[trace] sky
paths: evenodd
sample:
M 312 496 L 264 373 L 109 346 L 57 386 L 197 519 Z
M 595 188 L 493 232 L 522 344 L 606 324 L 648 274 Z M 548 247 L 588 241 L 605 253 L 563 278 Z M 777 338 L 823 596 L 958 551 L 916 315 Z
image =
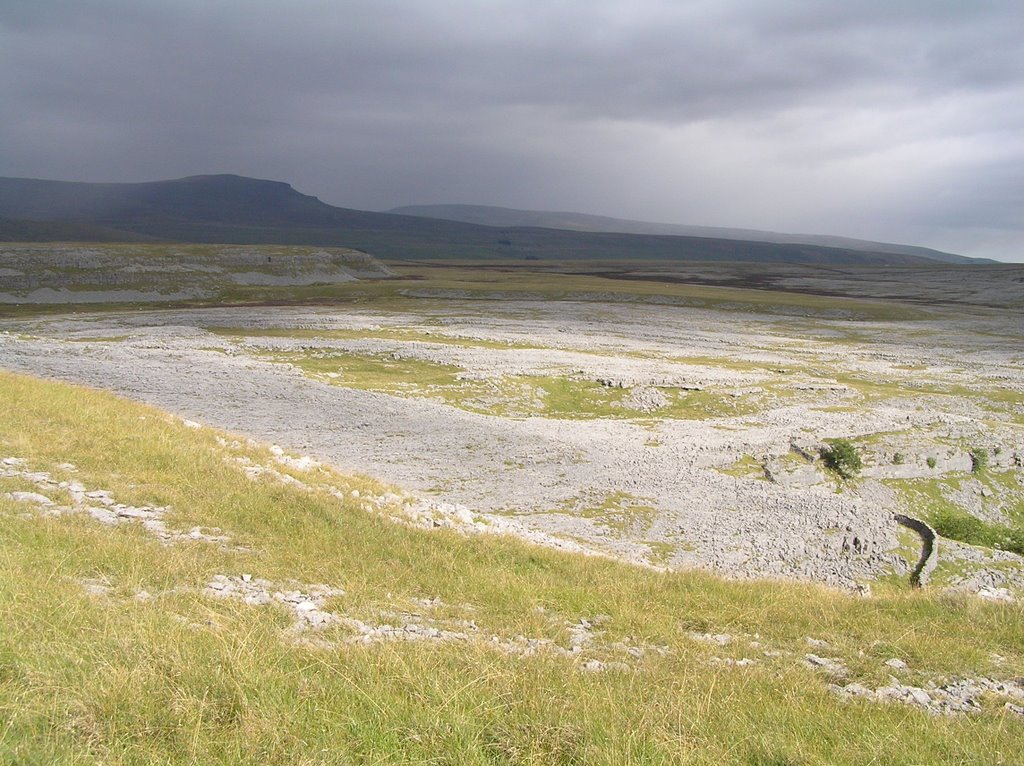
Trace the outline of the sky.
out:
M 0 0 L 0 175 L 86 181 L 145 181 L 226 172 L 283 181 L 330 204 L 376 211 L 407 204 L 462 203 L 580 212 L 661 222 L 840 235 L 926 246 L 967 255 L 1024 263 L 1024 2 L 1010 0 L 277 0 Z

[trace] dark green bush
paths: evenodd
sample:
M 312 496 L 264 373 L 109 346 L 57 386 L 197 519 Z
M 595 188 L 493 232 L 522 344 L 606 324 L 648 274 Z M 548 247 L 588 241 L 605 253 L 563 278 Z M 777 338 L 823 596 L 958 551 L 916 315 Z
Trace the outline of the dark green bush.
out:
M 984 470 L 988 464 L 988 454 L 984 449 L 976 448 L 970 451 L 972 466 L 972 472 L 978 473 Z
M 827 466 L 844 478 L 849 479 L 856 475 L 862 467 L 862 462 L 856 447 L 846 439 L 835 439 L 825 448 L 821 452 L 822 458 Z

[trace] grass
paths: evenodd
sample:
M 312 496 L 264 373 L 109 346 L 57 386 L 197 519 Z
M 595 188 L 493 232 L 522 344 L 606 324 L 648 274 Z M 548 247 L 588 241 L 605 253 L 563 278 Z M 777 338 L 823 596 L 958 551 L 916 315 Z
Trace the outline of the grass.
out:
M 789 375 L 782 374 L 777 362 L 756 362 L 707 355 L 667 356 L 649 351 L 633 351 L 636 357 L 664 358 L 675 363 L 770 376 L 737 396 L 727 388 L 712 388 L 696 391 L 661 386 L 667 405 L 651 412 L 640 412 L 625 406 L 628 390 L 604 387 L 575 375 L 512 375 L 482 378 L 461 375 L 461 368 L 412 358 L 400 350 L 397 354 L 370 354 L 343 348 L 336 350 L 303 350 L 274 356 L 333 384 L 397 395 L 433 399 L 476 413 L 508 417 L 591 418 L 628 419 L 651 423 L 658 419 L 704 420 L 755 415 L 773 408 L 803 403 L 821 411 L 849 412 L 892 399 L 934 397 L 935 407 L 945 407 L 951 398 L 1020 419 L 1021 395 L 982 387 L 975 389 L 904 378 L 867 380 L 863 375 L 812 365 L 786 364 Z M 405 325 L 392 327 L 335 329 L 210 327 L 210 331 L 235 340 L 267 338 L 308 339 L 327 341 L 389 340 L 415 349 L 420 343 L 457 348 L 482 348 L 513 351 L 540 347 L 528 341 L 499 341 L 467 338 Z M 814 406 L 812 383 L 847 386 L 843 405 Z M 375 310 L 386 308 L 387 301 L 367 304 Z M 603 355 L 613 352 L 590 349 L 582 352 Z
M 296 366 L 307 374 L 335 385 L 416 398 L 435 399 L 472 412 L 510 417 L 535 416 L 566 419 L 705 419 L 746 415 L 757 413 L 764 398 L 756 395 L 736 397 L 724 392 L 662 389 L 668 398 L 668 405 L 647 414 L 630 408 L 624 403 L 630 391 L 567 375 L 510 375 L 481 379 L 459 377 L 463 370 L 458 366 L 417 359 L 397 353 L 368 354 L 328 350 L 305 350 L 294 352 L 272 352 L 267 358 Z
M 1009 551 L 1024 556 L 1024 532 L 1021 528 L 987 522 L 959 509 L 946 508 L 933 510 L 929 515 L 929 521 L 939 534 L 949 538 L 975 545 Z
M 864 398 L 864 402 L 873 402 L 901 396 L 920 398 L 926 396 L 935 397 L 938 402 L 952 398 L 965 399 L 976 403 L 983 408 L 993 412 L 1005 413 L 1017 422 L 1023 423 L 1024 405 L 1024 395 L 1019 392 L 992 388 L 982 385 L 967 387 L 962 385 L 929 383 L 920 381 L 913 376 L 905 379 L 869 381 L 860 376 L 849 374 L 839 374 L 834 377 L 839 382 L 849 386 L 859 392 Z
M 411 329 L 406 327 L 384 328 L 336 329 L 273 328 L 252 328 L 211 326 L 202 328 L 214 334 L 233 339 L 271 338 L 342 340 L 378 339 L 428 343 L 464 348 L 519 349 L 542 348 L 540 346 L 523 342 L 505 341 L 496 341 L 436 333 L 419 329 Z
M 763 376 L 755 388 L 735 397 L 728 389 L 693 391 L 662 388 L 670 403 L 648 415 L 658 418 L 699 420 L 753 415 L 770 408 L 814 401 L 809 385 L 816 383 L 847 387 L 844 404 L 814 405 L 818 411 L 848 412 L 894 399 L 925 400 L 937 408 L 946 408 L 950 401 L 974 403 L 981 412 L 992 411 L 1019 423 L 1024 416 L 1024 397 L 1019 393 L 980 386 L 972 388 L 909 377 L 869 378 L 834 367 L 823 368 L 813 364 L 786 364 L 786 376 L 775 362 L 753 362 L 722 356 L 692 355 L 665 355 L 643 350 L 628 354 L 640 358 L 662 358 L 677 363 Z M 644 414 L 622 408 L 623 390 L 600 388 L 596 383 L 571 376 L 511 376 L 433 385 L 430 389 L 418 384 L 425 360 L 408 366 L 406 375 L 399 365 L 388 363 L 390 378 L 356 374 L 331 381 L 337 384 L 384 392 L 443 399 L 447 403 L 475 412 L 519 417 L 533 415 L 562 418 L 646 418 Z M 300 340 L 306 338 L 327 341 L 390 340 L 400 344 L 427 344 L 457 348 L 484 348 L 510 351 L 541 347 L 529 341 L 467 338 L 428 330 L 418 325 L 377 328 L 337 329 L 209 327 L 210 331 L 232 339 L 286 338 Z M 322 362 L 326 352 L 306 351 L 283 358 L 315 374 L 327 371 Z M 334 352 L 340 362 L 348 357 L 354 370 L 363 367 L 369 355 L 343 350 Z M 391 305 L 385 297 L 368 302 L 368 309 L 385 310 Z M 598 356 L 623 353 L 590 349 L 573 349 Z M 457 374 L 459 369 L 448 366 L 448 373 Z M 443 311 L 442 307 L 432 307 L 430 311 Z
M 847 319 L 858 321 L 915 320 L 931 317 L 930 313 L 904 305 L 862 299 L 821 296 L 782 291 L 683 284 L 652 280 L 625 281 L 593 274 L 577 273 L 580 265 L 555 261 L 530 265 L 517 261 L 490 261 L 467 265 L 465 261 L 429 265 L 387 260 L 396 277 L 388 279 L 283 287 L 218 284 L 216 296 L 160 303 L 164 307 L 273 304 L 379 303 L 388 301 L 407 306 L 420 302 L 455 295 L 470 299 L 493 300 L 518 300 L 524 297 L 590 302 L 636 302 L 698 307 L 703 309 Z M 323 249 L 318 247 L 274 245 L 124 244 L 87 244 L 27 245 L 34 248 L 66 248 L 95 250 L 132 259 L 141 264 L 182 258 L 200 261 L 224 250 L 258 251 L 280 261 L 294 253 L 307 254 Z M 26 305 L 0 305 L 0 316 L 15 317 L 66 311 L 68 306 Z M 147 304 L 76 304 L 77 311 L 100 311 L 143 306 Z M 179 289 L 211 286 L 195 274 L 168 283 Z M 622 261 L 623 269 L 643 268 L 643 263 Z M 358 265 L 365 256 L 352 252 L 346 256 Z
M 983 520 L 967 512 L 947 496 L 946 492 L 959 489 L 965 476 L 951 476 L 940 479 L 910 479 L 886 480 L 887 484 L 901 493 L 907 505 L 934 527 L 939 535 L 973 545 L 1010 551 L 1024 556 L 1024 499 L 1020 492 L 1020 486 L 1014 481 L 1012 472 L 997 474 L 987 471 L 982 480 L 990 487 L 1002 486 L 1006 491 L 1016 493 L 1010 496 L 1006 515 L 1011 523 L 1003 524 Z
M 313 489 L 245 478 L 234 457 L 269 463 L 269 451 L 185 425 L 157 411 L 103 393 L 1 373 L 0 457 L 20 456 L 34 469 L 111 491 L 121 503 L 170 505 L 169 525 L 220 527 L 243 551 L 197 542 L 163 545 L 134 525 L 106 527 L 82 515 L 41 516 L 2 496 L 10 480 L 0 479 L 0 760 L 13 763 L 210 764 L 446 763 L 455 764 L 729 764 L 1012 763 L 1024 745 L 1024 729 L 993 701 L 979 715 L 941 720 L 910 708 L 841 701 L 828 690 L 827 680 L 801 665 L 806 635 L 826 640 L 851 666 L 851 680 L 885 684 L 888 656 L 904 657 L 920 678 L 1002 673 L 991 655 L 1006 657 L 1005 669 L 1024 666 L 1024 609 L 892 589 L 868 601 L 819 587 L 769 582 L 734 583 L 700 573 L 658 573 L 599 558 L 573 556 L 503 538 L 411 529 L 365 510 L 362 499 L 385 490 L 373 481 L 320 469 L 301 475 Z M 472 618 L 484 635 L 545 637 L 565 644 L 568 624 L 604 615 L 601 638 L 574 658 L 547 652 L 524 658 L 492 648 L 486 639 L 449 643 L 346 644 L 343 627 L 325 630 L 318 644 L 295 639 L 285 610 L 209 598 L 200 591 L 213 575 L 246 573 L 280 582 L 325 583 L 345 589 L 327 607 L 366 620 L 385 620 L 389 611 L 416 609 L 414 599 L 440 597 L 439 620 Z M 585 659 L 620 659 L 616 643 L 659 646 L 622 672 L 584 673 Z M 793 653 L 745 668 L 715 665 L 710 657 L 756 653 L 742 636 L 756 633 L 762 645 Z M 730 647 L 711 647 L 688 638 L 691 631 L 726 632 L 740 636 Z M 112 588 L 106 597 L 86 593 L 82 580 L 101 580 Z M 321 488 L 340 488 L 343 501 Z
M 657 512 L 655 508 L 649 504 L 650 498 L 639 498 L 622 491 L 609 494 L 597 501 L 593 498 L 580 498 L 563 502 L 560 512 L 583 518 L 592 519 L 613 533 L 621 536 L 631 533 L 641 534 L 647 531 L 655 519 Z
M 750 455 L 745 454 L 730 466 L 716 469 L 723 473 L 738 478 L 746 478 L 764 481 L 768 480 L 765 474 L 764 464 L 760 461 Z
M 468 267 L 457 265 L 410 265 L 389 263 L 401 279 L 411 279 L 421 283 L 410 287 L 394 282 L 389 285 L 411 295 L 424 294 L 426 290 L 457 292 L 466 297 L 488 299 L 521 297 L 525 294 L 551 299 L 614 302 L 618 300 L 667 301 L 672 305 L 684 305 L 702 308 L 758 313 L 765 312 L 873 321 L 924 319 L 928 313 L 909 307 L 885 302 L 754 289 L 681 284 L 652 280 L 623 281 L 595 275 L 575 273 L 571 264 L 548 264 L 534 268 L 517 264 L 490 264 L 486 267 Z
M 783 380 L 771 380 L 753 390 L 736 395 L 729 388 L 693 390 L 664 386 L 658 388 L 667 397 L 666 405 L 648 413 L 628 407 L 629 389 L 606 386 L 571 373 L 546 375 L 519 374 L 490 377 L 464 376 L 462 367 L 415 358 L 406 352 L 364 352 L 345 349 L 309 348 L 298 351 L 272 351 L 264 353 L 257 344 L 243 345 L 243 350 L 296 366 L 307 374 L 335 385 L 409 397 L 433 399 L 473 412 L 509 417 L 535 416 L 568 419 L 608 418 L 641 420 L 668 419 L 702 420 L 753 415 L 771 407 L 794 403 L 802 394 Z M 459 337 L 404 327 L 330 330 L 324 329 L 207 327 L 210 332 L 241 342 L 263 338 L 309 339 L 326 341 L 391 340 L 414 347 L 421 343 L 458 348 L 484 348 L 502 350 L 541 348 L 535 344 L 513 341 L 495 341 Z M 672 359 L 677 363 L 756 371 L 761 366 L 710 357 Z M 608 354 L 591 350 L 580 353 Z

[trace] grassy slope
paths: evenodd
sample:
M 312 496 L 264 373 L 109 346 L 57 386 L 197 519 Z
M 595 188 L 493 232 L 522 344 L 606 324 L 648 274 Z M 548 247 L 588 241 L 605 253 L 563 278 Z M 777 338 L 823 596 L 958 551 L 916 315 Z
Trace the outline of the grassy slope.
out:
M 309 492 L 269 481 L 250 482 L 226 457 L 229 451 L 266 461 L 265 449 L 222 446 L 211 430 L 194 431 L 154 410 L 99 393 L 0 373 L 0 456 L 24 457 L 32 467 L 113 491 L 120 502 L 170 504 L 174 527 L 218 526 L 249 551 L 225 551 L 201 542 L 163 546 L 134 526 L 108 528 L 80 515 L 22 518 L 27 506 L 0 497 L 0 761 L 19 763 L 604 763 L 810 764 L 927 763 L 1013 763 L 1024 745 L 1024 727 L 994 704 L 980 715 L 943 720 L 906 707 L 843 702 L 828 692 L 826 679 L 800 664 L 806 635 L 827 640 L 863 683 L 885 683 L 884 659 L 899 655 L 912 665 L 907 681 L 975 673 L 1000 674 L 991 653 L 1006 657 L 1001 673 L 1024 666 L 1024 610 L 899 592 L 867 601 L 808 586 L 728 582 L 697 573 L 663 574 L 532 547 L 507 539 L 410 530 L 320 491 Z M 283 610 L 211 599 L 199 591 L 213 575 L 247 573 L 277 581 L 324 582 L 346 589 L 328 607 L 367 620 L 390 608 L 413 608 L 411 598 L 441 597 L 447 618 L 470 614 L 486 635 L 549 637 L 565 644 L 567 623 L 607 614 L 605 643 L 624 639 L 669 647 L 666 655 L 650 652 L 627 672 L 585 673 L 579 667 L 586 658 L 615 659 L 609 647 L 588 649 L 576 660 L 543 652 L 531 658 L 509 656 L 481 642 L 345 645 L 343 631 L 327 631 L 322 646 L 292 640 Z M 743 640 L 713 648 L 687 637 L 690 630 L 758 634 L 762 644 L 794 653 L 744 668 L 709 664 L 709 657 L 760 656 Z M 371 482 L 321 472 L 318 481 L 374 492 Z M 107 597 L 86 594 L 82 579 L 101 579 L 113 588 Z M 58 463 L 75 463 L 78 472 L 64 475 Z M 142 588 L 155 596 L 147 602 L 132 597 Z

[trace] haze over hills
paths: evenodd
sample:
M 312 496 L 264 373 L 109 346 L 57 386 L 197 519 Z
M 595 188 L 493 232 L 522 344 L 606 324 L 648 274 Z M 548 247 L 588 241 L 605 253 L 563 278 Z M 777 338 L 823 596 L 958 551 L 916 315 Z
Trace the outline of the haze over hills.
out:
M 92 241 L 156 241 L 255 244 L 295 244 L 354 248 L 393 259 L 607 260 L 660 261 L 733 261 L 843 265 L 918 265 L 941 262 L 978 263 L 983 261 L 930 250 L 826 237 L 811 241 L 767 241 L 760 232 L 683 227 L 678 231 L 617 231 L 618 221 L 577 214 L 547 214 L 506 211 L 510 224 L 449 220 L 440 217 L 364 211 L 331 206 L 284 183 L 229 175 L 202 175 L 173 180 L 142 183 L 86 183 L 0 177 L 0 241 L 53 241 L 73 239 Z
M 386 212 L 450 220 L 499 227 L 538 227 L 579 231 L 624 233 L 711 238 L 791 244 L 810 244 L 839 248 L 922 257 L 947 263 L 994 262 L 987 259 L 978 259 L 917 246 L 878 242 L 838 236 L 775 232 L 762 230 L 661 223 L 624 219 L 573 212 L 524 210 L 503 207 L 463 204 L 398 206 Z

